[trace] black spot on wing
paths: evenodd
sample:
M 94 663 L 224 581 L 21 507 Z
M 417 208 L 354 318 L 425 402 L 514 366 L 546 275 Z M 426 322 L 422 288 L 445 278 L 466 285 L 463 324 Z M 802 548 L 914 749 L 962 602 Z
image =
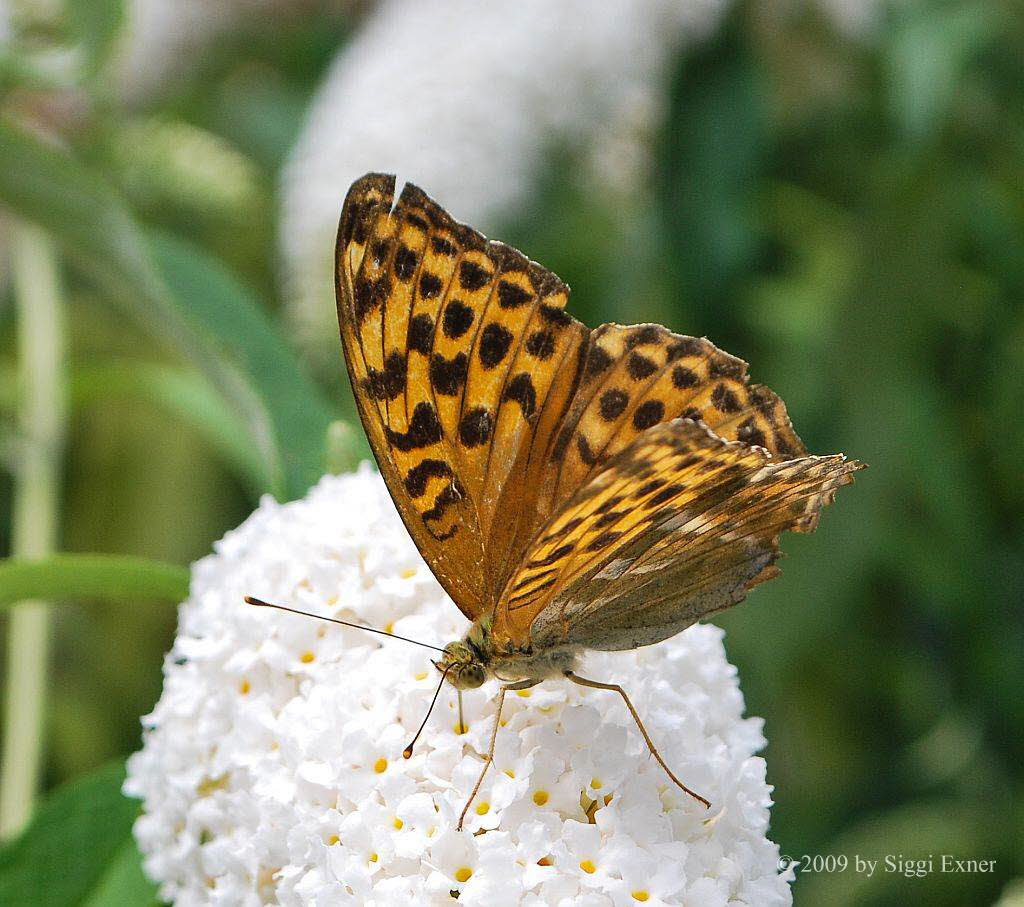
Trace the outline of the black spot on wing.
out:
M 585 465 L 592 466 L 597 463 L 597 457 L 586 438 L 581 432 L 576 435 L 577 443 L 577 449 L 581 459 Z
M 360 275 L 355 282 L 354 297 L 355 313 L 358 321 L 362 321 L 370 312 L 378 308 L 391 292 L 391 282 L 386 273 L 375 279 L 369 279 L 364 275 Z
M 446 396 L 456 396 L 465 384 L 468 371 L 468 359 L 465 353 L 460 352 L 453 359 L 449 360 L 435 352 L 432 357 L 430 365 L 430 377 L 434 390 L 439 394 Z
M 420 295 L 426 299 L 436 298 L 440 293 L 442 288 L 442 281 L 438 276 L 428 272 L 421 273 L 419 284 Z
M 635 352 L 630 354 L 627 364 L 627 370 L 631 378 L 635 380 L 642 380 L 648 378 L 657 371 L 658 367 L 654 361 L 647 357 Z
M 421 402 L 415 407 L 408 431 L 402 432 L 396 432 L 389 428 L 386 429 L 388 441 L 397 449 L 404 452 L 432 445 L 440 441 L 443 436 L 443 430 L 433 406 L 429 403 Z
M 606 531 L 595 537 L 587 547 L 587 551 L 599 551 L 610 546 L 622 536 L 623 532 L 611 531 Z
M 664 405 L 661 401 L 655 400 L 650 400 L 645 402 L 636 408 L 633 413 L 633 425 L 638 431 L 642 431 L 655 425 L 662 421 L 664 414 Z
M 630 332 L 625 341 L 627 349 L 632 349 L 641 344 L 651 344 L 658 343 L 661 339 L 663 333 L 663 329 L 656 325 L 642 325 Z
M 572 320 L 571 316 L 561 308 L 543 302 L 539 308 L 539 312 L 543 320 L 548 323 L 557 326 L 563 327 L 569 325 Z
M 418 258 L 415 252 L 405 245 L 401 243 L 396 252 L 394 262 L 394 271 L 399 280 L 405 282 L 412 278 L 418 264 Z
M 573 552 L 574 546 L 571 542 L 557 548 L 543 558 L 528 561 L 527 568 L 551 566 Z
M 599 410 L 601 418 L 607 422 L 613 422 L 620 416 L 625 409 L 629 401 L 629 395 L 620 389 L 610 389 L 601 395 L 599 403 Z
M 687 337 L 683 337 L 670 345 L 667 349 L 667 361 L 671 362 L 683 357 L 692 357 L 703 356 L 707 350 L 707 342 L 697 338 Z
M 666 479 L 659 478 L 651 481 L 640 487 L 633 495 L 634 498 L 639 498 L 644 497 L 656 491 L 664 486 Z
M 700 380 L 699 375 L 692 370 L 681 365 L 678 365 L 673 368 L 671 375 L 673 385 L 678 389 L 683 389 L 692 388 L 700 384 Z
M 405 356 L 397 352 L 391 352 L 385 362 L 385 368 L 381 371 L 370 368 L 363 385 L 368 394 L 376 400 L 392 400 L 398 397 L 405 388 L 407 372 L 407 361 Z
M 767 440 L 763 431 L 757 427 L 754 417 L 750 417 L 740 424 L 737 430 L 737 440 L 749 444 L 764 447 L 767 445 Z
M 463 336 L 473 324 L 474 318 L 474 313 L 472 309 L 461 301 L 456 299 L 449 302 L 445 309 L 443 320 L 443 330 L 446 337 L 453 339 L 457 339 Z
M 709 365 L 708 373 L 710 378 L 714 379 L 726 377 L 736 379 L 742 379 L 744 372 L 744 366 L 743 361 L 724 355 L 717 356 L 712 359 Z
M 504 309 L 514 309 L 522 307 L 533 299 L 533 295 L 516 284 L 505 280 L 500 280 L 498 284 L 497 293 L 500 307 Z
M 405 477 L 404 483 L 407 493 L 413 498 L 421 497 L 425 492 L 429 479 L 435 477 L 448 478 L 452 477 L 452 469 L 445 461 L 429 458 L 422 461 L 416 466 L 411 469 Z
M 464 290 L 472 292 L 482 289 L 491 279 L 491 273 L 476 263 L 469 261 L 462 261 L 459 266 L 459 279 L 460 285 Z
M 412 318 L 409 326 L 408 341 L 410 349 L 425 355 L 430 355 L 433 343 L 434 321 L 432 317 L 425 313 L 421 313 Z
M 523 417 L 529 419 L 536 409 L 536 392 L 530 375 L 524 372 L 516 375 L 509 383 L 503 395 L 503 400 L 513 400 L 519 404 Z
M 575 517 L 559 529 L 553 530 L 547 533 L 544 538 L 544 541 L 550 541 L 570 533 L 581 525 L 584 521 L 584 517 Z
M 728 414 L 737 412 L 741 409 L 741 405 L 735 393 L 723 384 L 718 384 L 712 392 L 711 399 L 716 408 L 722 412 Z
M 431 246 L 434 253 L 446 257 L 451 257 L 457 254 L 458 250 L 456 246 L 445 237 L 438 235 L 431 236 Z
M 475 447 L 485 444 L 490 438 L 493 428 L 493 419 L 489 411 L 482 406 L 473 408 L 464 414 L 459 425 L 459 437 L 462 444 L 467 447 Z
M 683 486 L 677 484 L 673 484 L 667 486 L 653 496 L 646 502 L 645 506 L 650 507 L 655 507 L 660 506 L 682 493 L 684 490 Z
M 372 245 L 371 252 L 375 267 L 379 268 L 382 267 L 389 257 L 393 240 L 389 238 L 377 239 Z
M 598 345 L 593 345 L 588 353 L 585 369 L 585 378 L 589 380 L 594 378 L 606 371 L 613 364 L 613 359 L 611 355 Z
M 431 508 L 423 512 L 421 516 L 424 523 L 439 520 L 444 514 L 447 508 L 453 504 L 461 500 L 462 496 L 458 489 L 451 483 L 441 490 L 435 499 Z
M 507 353 L 514 338 L 509 330 L 500 324 L 492 322 L 486 325 L 481 334 L 478 354 L 484 369 L 492 369 L 502 361 Z
M 525 347 L 529 354 L 543 361 L 548 359 L 553 354 L 555 347 L 555 340 L 551 331 L 545 330 L 539 330 L 532 333 L 527 339 Z

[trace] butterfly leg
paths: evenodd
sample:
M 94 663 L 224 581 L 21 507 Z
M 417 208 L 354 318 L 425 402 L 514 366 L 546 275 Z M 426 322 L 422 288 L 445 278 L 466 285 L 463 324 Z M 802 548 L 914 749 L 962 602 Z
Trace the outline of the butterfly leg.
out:
M 623 688 L 616 684 L 604 683 L 583 678 L 570 671 L 566 671 L 565 676 L 578 685 L 590 688 L 613 691 L 618 693 L 623 699 L 628 709 L 635 721 L 651 753 L 676 785 L 686 793 L 703 804 L 708 809 L 711 805 L 709 801 L 696 793 L 681 782 L 671 770 L 662 758 L 647 732 L 637 712 Z
M 507 692 L 526 689 L 535 685 L 540 681 L 527 679 L 502 686 L 499 693 L 494 722 L 488 752 L 481 772 L 461 813 L 456 827 L 456 831 L 461 831 L 465 817 L 481 786 L 488 769 L 493 761 L 493 757 L 498 729 L 505 696 Z

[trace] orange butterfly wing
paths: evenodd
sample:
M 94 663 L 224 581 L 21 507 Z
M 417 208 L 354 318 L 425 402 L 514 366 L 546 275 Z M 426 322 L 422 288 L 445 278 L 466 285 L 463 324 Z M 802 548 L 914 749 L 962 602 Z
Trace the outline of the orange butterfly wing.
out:
M 516 648 L 573 645 L 602 649 L 624 649 L 654 643 L 680 632 L 699 618 L 739 602 L 753 585 L 777 575 L 778 537 L 784 530 L 813 531 L 820 511 L 861 466 L 840 455 L 777 460 L 761 447 L 722 440 L 701 422 L 682 419 L 652 427 L 605 464 L 541 530 L 497 607 L 492 628 L 497 642 Z
M 558 278 L 505 244 L 487 241 L 473 229 L 457 223 L 417 187 L 407 184 L 393 209 L 395 177 L 371 173 L 356 182 L 348 192 L 339 227 L 336 275 L 339 322 L 347 366 L 360 415 L 382 473 L 406 525 L 429 566 L 463 612 L 472 619 L 490 611 L 539 520 L 532 494 L 576 384 L 588 330 L 563 312 L 569 290 Z
M 646 636 L 656 636 L 691 613 L 707 613 L 735 602 L 751 583 L 770 577 L 780 531 L 812 529 L 818 511 L 856 467 L 840 457 L 809 458 L 776 394 L 747 380 L 746 364 L 703 339 L 677 335 L 658 325 L 604 325 L 592 331 L 564 312 L 569 290 L 556 276 L 504 244 L 493 242 L 453 218 L 415 186 L 408 185 L 394 204 L 395 177 L 371 173 L 352 185 L 343 209 L 337 245 L 337 301 L 342 340 L 356 402 L 374 454 L 404 521 L 429 567 L 469 619 L 491 615 L 494 637 L 514 646 L 550 646 L 585 636 L 592 647 L 645 636 L 620 625 L 647 594 Z M 675 599 L 670 586 L 690 570 Z

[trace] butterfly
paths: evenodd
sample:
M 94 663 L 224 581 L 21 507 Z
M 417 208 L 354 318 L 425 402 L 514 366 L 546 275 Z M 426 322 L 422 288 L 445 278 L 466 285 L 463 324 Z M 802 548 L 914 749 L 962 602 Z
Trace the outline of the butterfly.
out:
M 752 587 L 778 575 L 779 533 L 813 531 L 822 508 L 862 465 L 840 455 L 808 456 L 778 395 L 748 380 L 746 363 L 702 338 L 678 335 L 657 324 L 588 328 L 565 311 L 570 289 L 555 275 L 516 250 L 458 222 L 422 190 L 408 183 L 395 203 L 395 176 L 371 173 L 354 182 L 343 205 L 336 248 L 336 288 L 341 340 L 358 412 L 385 482 L 407 528 L 431 571 L 472 625 L 464 638 L 446 645 L 436 667 L 457 690 L 476 688 L 492 677 L 501 680 L 489 753 L 462 815 L 461 825 L 491 763 L 505 694 L 556 677 L 621 695 L 653 755 L 678 786 L 708 807 L 708 801 L 684 786 L 663 761 L 624 689 L 582 677 L 574 669 L 583 650 L 626 650 L 659 642 L 742 600 Z

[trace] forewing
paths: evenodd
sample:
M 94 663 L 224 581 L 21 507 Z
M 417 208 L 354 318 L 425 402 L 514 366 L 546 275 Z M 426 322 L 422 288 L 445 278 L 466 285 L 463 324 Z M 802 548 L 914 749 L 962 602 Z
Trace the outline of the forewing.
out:
M 339 323 L 352 387 L 367 436 L 396 505 L 425 560 L 463 612 L 472 619 L 490 610 L 540 520 L 534 490 L 577 386 L 589 330 L 563 312 L 569 289 L 555 276 L 505 244 L 487 241 L 473 229 L 458 223 L 418 188 L 407 184 L 393 209 L 395 177 L 372 173 L 353 184 L 346 200 L 339 229 L 336 276 Z
M 821 508 L 832 500 L 835 489 L 852 481 L 852 473 L 861 466 L 840 455 L 778 460 L 761 447 L 723 440 L 701 423 L 681 418 L 648 430 L 614 457 L 540 531 L 519 572 L 512 577 L 494 614 L 494 636 L 517 646 L 530 644 L 536 649 L 565 644 L 602 649 L 631 648 L 668 638 L 703 616 L 739 602 L 751 586 L 775 575 L 781 531 L 813 531 Z

